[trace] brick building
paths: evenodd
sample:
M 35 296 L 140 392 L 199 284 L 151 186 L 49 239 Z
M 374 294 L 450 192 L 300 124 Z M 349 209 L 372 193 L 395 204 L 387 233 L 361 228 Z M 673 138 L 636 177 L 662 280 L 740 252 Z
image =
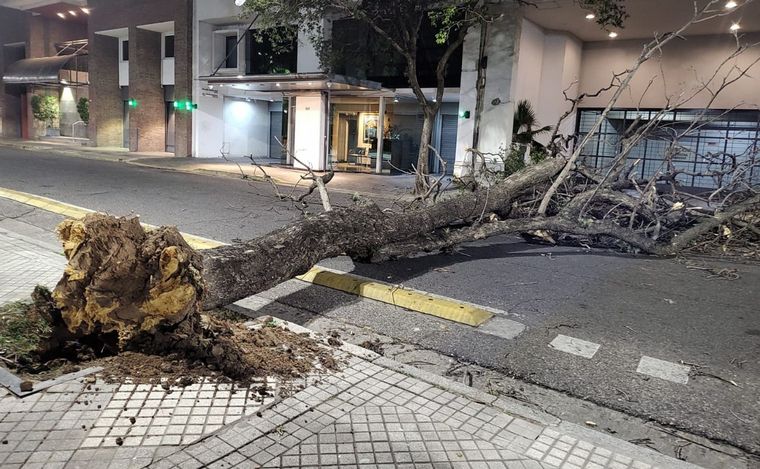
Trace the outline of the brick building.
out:
M 171 152 L 178 156 L 191 156 L 191 113 L 175 108 L 175 102 L 191 101 L 192 27 L 192 0 L 165 0 L 158 2 L 150 0 L 90 0 L 89 34 L 91 70 L 91 102 L 89 136 L 93 144 L 100 146 L 128 147 L 131 151 Z

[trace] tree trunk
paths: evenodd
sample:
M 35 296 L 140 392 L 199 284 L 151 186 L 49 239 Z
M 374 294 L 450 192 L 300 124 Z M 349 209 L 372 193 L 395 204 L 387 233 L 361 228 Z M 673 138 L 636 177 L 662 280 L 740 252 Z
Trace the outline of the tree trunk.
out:
M 59 229 L 69 263 L 53 294 L 68 328 L 78 332 L 116 331 L 128 338 L 139 332 L 179 324 L 198 311 L 223 306 L 265 290 L 305 272 L 320 260 L 344 254 L 360 260 L 371 259 L 375 251 L 386 245 L 421 236 L 457 222 L 477 219 L 483 214 L 510 206 L 513 200 L 530 188 L 549 181 L 565 165 L 563 159 L 550 159 L 532 167 L 530 171 L 518 172 L 486 190 L 464 193 L 424 208 L 402 213 L 386 213 L 373 204 L 333 210 L 298 222 L 251 241 L 198 252 L 189 247 L 174 228 L 164 228 L 145 234 L 136 219 L 121 219 L 99 214 L 88 215 L 83 221 L 65 221 Z
M 424 117 L 417 163 L 416 167 L 415 194 L 422 194 L 426 192 L 430 184 L 429 179 L 429 157 L 430 153 L 429 146 L 432 142 L 432 136 L 435 118 L 437 112 L 423 106 L 424 113 Z

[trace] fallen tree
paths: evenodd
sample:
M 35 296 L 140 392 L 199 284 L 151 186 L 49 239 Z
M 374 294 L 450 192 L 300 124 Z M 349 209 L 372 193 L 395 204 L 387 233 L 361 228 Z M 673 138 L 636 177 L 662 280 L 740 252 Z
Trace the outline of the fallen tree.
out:
M 305 272 L 320 260 L 345 254 L 358 261 L 379 260 L 405 256 L 421 251 L 439 250 L 458 244 L 499 234 L 543 231 L 617 240 L 639 252 L 660 255 L 677 254 L 698 239 L 737 217 L 756 216 L 760 211 L 760 195 L 748 192 L 734 195 L 745 198 L 711 214 L 694 215 L 686 209 L 668 210 L 669 220 L 646 206 L 640 209 L 634 226 L 624 226 L 613 217 L 595 217 L 594 212 L 622 210 L 628 215 L 640 202 L 637 198 L 609 189 L 598 191 L 596 185 L 574 195 L 551 215 L 543 217 L 510 216 L 521 211 L 517 203 L 539 187 L 549 185 L 566 164 L 563 158 L 551 158 L 521 171 L 492 186 L 458 194 L 432 205 L 401 213 L 384 211 L 374 204 L 365 202 L 312 216 L 254 240 L 202 251 L 192 250 L 174 227 L 165 227 L 146 234 L 136 218 L 127 219 L 98 214 L 64 222 L 59 229 L 69 263 L 53 295 L 69 330 L 80 333 L 117 331 L 129 337 L 139 331 L 154 331 L 157 326 L 172 326 L 185 322 L 199 311 L 223 306 L 265 290 Z M 646 235 L 647 227 L 657 224 L 669 226 L 670 234 L 657 238 Z M 593 197 L 595 201 L 589 214 L 581 215 L 582 208 Z M 500 220 L 496 213 L 507 214 Z

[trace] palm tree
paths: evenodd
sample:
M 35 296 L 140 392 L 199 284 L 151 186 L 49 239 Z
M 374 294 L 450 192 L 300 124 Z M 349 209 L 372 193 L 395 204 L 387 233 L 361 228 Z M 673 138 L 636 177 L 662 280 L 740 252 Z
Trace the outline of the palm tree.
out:
M 537 125 L 537 118 L 531 104 L 528 100 L 522 100 L 518 102 L 514 115 L 513 126 L 513 142 L 525 145 L 542 145 L 534 140 L 535 136 L 549 131 L 553 128 L 550 126 L 546 126 L 533 130 Z
M 536 116 L 531 104 L 528 100 L 522 100 L 518 102 L 514 115 L 513 124 L 513 142 L 525 147 L 524 160 L 525 164 L 530 164 L 530 155 L 532 147 L 543 148 L 544 145 L 536 141 L 535 137 L 543 133 L 551 131 L 552 126 L 546 126 L 533 130 L 538 125 Z

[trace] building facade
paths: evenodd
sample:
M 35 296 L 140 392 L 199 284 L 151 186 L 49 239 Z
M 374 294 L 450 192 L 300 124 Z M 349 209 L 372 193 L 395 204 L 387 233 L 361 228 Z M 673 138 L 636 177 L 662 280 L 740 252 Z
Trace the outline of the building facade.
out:
M 404 66 L 392 52 L 383 53 L 368 26 L 341 17 L 325 18 L 323 26 L 340 61 L 323 66 L 307 32 L 295 25 L 284 25 L 276 31 L 264 30 L 244 16 L 232 0 L 98 0 L 62 2 L 11 0 L 17 9 L 0 9 L 0 70 L 6 78 L 0 86 L 3 136 L 34 138 L 46 130 L 29 118 L 31 94 L 57 94 L 61 109 L 59 126 L 61 135 L 72 135 L 77 128 L 69 96 L 90 98 L 90 118 L 86 130 L 91 145 L 205 158 L 252 156 L 265 162 L 324 169 L 392 174 L 409 170 L 417 159 L 423 114 L 404 76 Z M 690 0 L 630 0 L 626 5 L 631 15 L 622 30 L 603 29 L 573 0 L 536 1 L 536 7 L 520 9 L 508 1 L 496 4 L 496 20 L 470 30 L 461 49 L 451 58 L 443 101 L 435 120 L 432 143 L 444 162 L 431 155 L 431 169 L 465 175 L 473 168 L 472 147 L 491 154 L 510 149 L 515 104 L 524 99 L 533 104 L 539 126 L 557 126 L 562 134 L 583 136 L 610 98 L 611 91 L 595 93 L 609 84 L 612 76 L 629 68 L 655 31 L 670 31 L 686 22 L 693 11 Z M 755 1 L 731 14 L 729 1 L 723 16 L 695 25 L 642 66 L 605 121 L 601 132 L 583 148 L 583 157 L 603 167 L 619 150 L 628 124 L 651 119 L 678 97 L 691 96 L 665 116 L 677 127 L 694 120 L 694 109 L 710 108 L 713 124 L 680 142 L 700 154 L 731 153 L 756 155 L 760 136 L 758 50 L 755 46 L 726 61 L 738 45 L 760 42 L 760 5 Z M 55 81 L 12 83 L 15 63 L 47 57 L 59 64 Z M 418 66 L 426 93 L 432 100 L 434 81 L 424 72 L 433 70 L 439 50 L 425 24 Z M 633 151 L 643 178 L 662 165 L 662 142 L 648 139 Z M 716 99 L 702 86 L 715 78 L 716 68 L 727 73 L 749 67 L 748 73 L 735 79 Z M 86 42 L 76 53 L 86 65 L 74 65 L 59 56 Z M 707 184 L 702 178 L 684 176 L 684 184 Z M 569 100 L 590 92 L 574 111 Z M 680 163 L 697 171 L 697 161 L 685 160 Z
M 43 5 L 32 8 L 12 8 L 0 7 L 0 75 L 3 79 L 0 83 L 0 135 L 7 138 L 33 138 L 56 135 L 86 138 L 86 128 L 77 110 L 77 101 L 88 98 L 87 25 L 87 9 L 79 4 L 71 3 L 64 6 Z M 34 117 L 34 102 L 42 97 L 49 98 L 57 111 L 55 118 L 44 121 Z M 63 10 L 69 15 L 70 21 L 63 20 L 59 15 Z
M 140 152 L 168 152 L 178 156 L 191 156 L 192 117 L 189 111 L 177 108 L 174 104 L 192 101 L 192 24 L 193 4 L 192 0 L 167 0 L 159 2 L 147 0 L 90 0 L 89 34 L 91 69 L 91 113 L 89 129 L 89 138 L 95 146 L 123 147 Z

